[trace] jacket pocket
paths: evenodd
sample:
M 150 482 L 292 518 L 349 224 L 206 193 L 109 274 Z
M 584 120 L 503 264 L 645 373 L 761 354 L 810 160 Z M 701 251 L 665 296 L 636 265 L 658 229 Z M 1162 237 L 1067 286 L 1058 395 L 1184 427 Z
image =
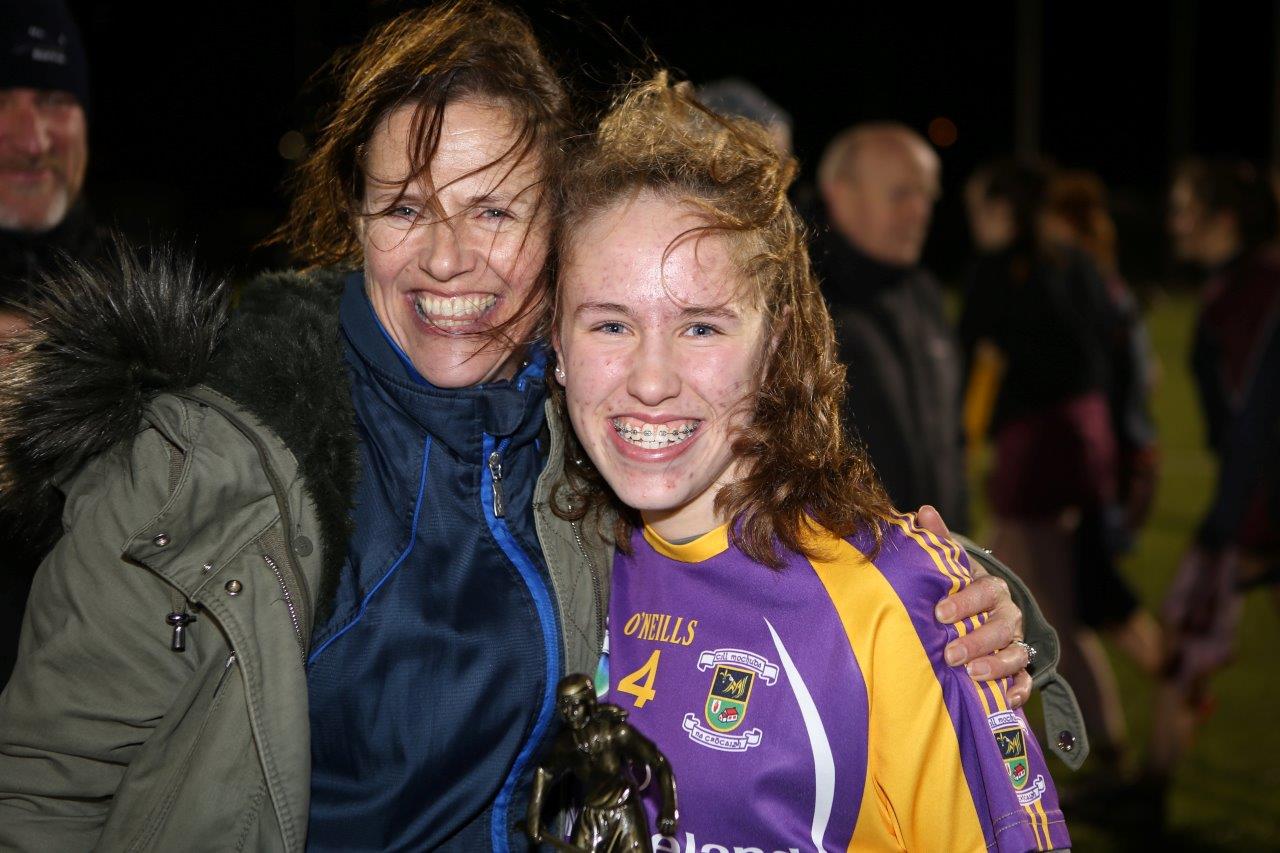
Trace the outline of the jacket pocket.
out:
M 226 661 L 210 692 L 206 712 L 186 745 L 176 729 L 170 742 L 164 746 L 169 765 L 165 773 L 166 778 L 158 792 L 160 799 L 148 814 L 138 835 L 128 843 L 127 849 L 133 852 L 156 848 L 151 846 L 155 836 L 166 823 L 175 802 L 184 788 L 188 786 L 190 776 L 201 771 L 195 759 L 207 729 L 215 718 L 227 692 L 224 688 L 229 680 L 235 667 L 235 656 L 233 651 Z M 174 760 L 173 751 L 180 751 L 181 759 Z
M 255 811 L 264 805 L 252 795 L 265 782 L 251 726 L 239 653 L 222 644 L 220 652 L 214 650 L 191 677 L 200 684 L 190 686 L 192 698 L 173 704 L 140 753 L 136 756 L 118 790 L 97 849 L 138 851 L 199 850 L 233 850 L 248 824 L 261 822 Z M 272 846 L 256 843 L 251 846 L 269 850 Z M 202 627 L 212 626 L 211 618 L 202 620 Z

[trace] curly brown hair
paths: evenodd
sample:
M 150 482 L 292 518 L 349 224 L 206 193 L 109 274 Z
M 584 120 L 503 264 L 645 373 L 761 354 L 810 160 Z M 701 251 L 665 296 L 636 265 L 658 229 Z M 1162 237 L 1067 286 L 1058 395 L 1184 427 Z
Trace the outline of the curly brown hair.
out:
M 1056 216 L 1069 227 L 1080 249 L 1090 256 L 1101 269 L 1113 273 L 1117 268 L 1116 227 L 1109 211 L 1105 184 L 1097 174 L 1083 170 L 1068 170 L 1055 173 L 1049 180 L 1045 211 Z
M 286 245 L 298 261 L 307 266 L 360 267 L 364 258 L 355 223 L 359 217 L 380 215 L 400 204 L 399 196 L 379 211 L 364 211 L 364 152 L 380 121 L 399 108 L 412 104 L 410 173 L 401 180 L 401 196 L 413 183 L 422 182 L 432 191 L 430 164 L 438 145 L 444 106 L 471 98 L 498 102 L 511 113 L 517 132 L 513 144 L 496 162 L 510 161 L 512 167 L 530 155 L 541 159 L 543 182 L 538 208 L 553 198 L 563 163 L 563 143 L 575 126 L 570 97 L 522 14 L 485 0 L 454 0 L 428 8 L 409 11 L 374 29 L 358 47 L 335 58 L 331 71 L 339 81 L 340 95 L 309 154 L 291 178 L 292 202 L 286 218 L 268 241 Z M 545 270 L 511 323 L 544 307 L 549 284 L 549 270 Z M 433 198 L 432 214 L 445 216 Z
M 734 456 L 750 462 L 742 479 L 719 490 L 716 509 L 733 520 L 733 543 L 756 561 L 777 568 L 782 561 L 777 547 L 815 557 L 807 530 L 814 523 L 843 538 L 865 527 L 880 541 L 881 522 L 894 511 L 863 449 L 849 440 L 841 420 L 846 371 L 837 359 L 834 326 L 809 262 L 806 232 L 786 193 L 798 169 L 795 159 L 778 151 L 764 127 L 748 120 L 718 115 L 696 101 L 687 82 L 672 86 L 666 71 L 624 90 L 585 149 L 577 154 L 565 177 L 555 244 L 561 266 L 572 263 L 576 225 L 638 192 L 651 191 L 689 204 L 705 223 L 677 237 L 673 244 L 694 233 L 725 235 L 751 295 L 765 313 L 767 334 L 775 341 L 761 384 L 749 400 L 752 415 L 732 440 Z M 619 502 L 572 435 L 566 445 L 566 481 L 556 493 L 552 508 L 563 517 L 578 521 L 609 506 L 616 511 L 615 542 L 625 549 L 640 517 Z M 553 400 L 567 422 L 563 391 L 553 384 Z

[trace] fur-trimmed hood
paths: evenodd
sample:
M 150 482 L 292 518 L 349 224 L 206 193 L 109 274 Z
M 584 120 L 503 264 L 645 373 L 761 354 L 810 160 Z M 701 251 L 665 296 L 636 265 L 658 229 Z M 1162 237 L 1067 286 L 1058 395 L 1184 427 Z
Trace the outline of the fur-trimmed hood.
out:
M 146 260 L 118 243 L 109 264 L 93 267 L 69 261 L 42 283 L 30 313 L 38 319 L 0 373 L 0 520 L 9 535 L 33 550 L 47 550 L 60 534 L 61 495 L 57 485 L 93 457 L 137 434 L 147 403 L 158 395 L 205 384 L 235 401 L 277 434 L 298 460 L 306 488 L 321 517 L 326 587 L 337 576 L 349 531 L 348 513 L 356 478 L 355 437 L 337 311 L 342 274 L 275 273 L 258 277 L 241 291 L 236 312 L 230 310 L 231 289 L 225 282 L 197 275 L 192 263 L 163 248 Z

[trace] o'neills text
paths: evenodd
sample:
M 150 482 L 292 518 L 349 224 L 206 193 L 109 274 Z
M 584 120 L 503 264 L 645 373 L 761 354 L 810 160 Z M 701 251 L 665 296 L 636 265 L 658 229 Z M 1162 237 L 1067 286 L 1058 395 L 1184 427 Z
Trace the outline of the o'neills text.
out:
M 693 644 L 698 619 L 691 619 L 686 622 L 684 617 L 674 617 L 670 614 L 636 612 L 625 623 L 623 633 L 629 637 L 686 646 Z

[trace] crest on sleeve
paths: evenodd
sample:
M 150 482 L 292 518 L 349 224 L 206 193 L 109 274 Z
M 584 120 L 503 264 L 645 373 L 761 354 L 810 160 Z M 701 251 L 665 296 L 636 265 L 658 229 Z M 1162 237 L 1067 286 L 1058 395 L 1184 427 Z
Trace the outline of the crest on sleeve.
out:
M 1026 754 L 1024 734 L 1020 727 L 996 729 L 994 734 L 1011 781 L 1016 790 L 1021 790 L 1026 787 L 1029 777 L 1029 768 Z
M 1032 780 L 1027 750 L 1028 731 L 1020 717 L 1012 711 L 1002 711 L 990 715 L 987 719 L 1009 779 L 1021 805 L 1028 805 L 1041 798 L 1047 787 L 1043 774 L 1039 774 Z

